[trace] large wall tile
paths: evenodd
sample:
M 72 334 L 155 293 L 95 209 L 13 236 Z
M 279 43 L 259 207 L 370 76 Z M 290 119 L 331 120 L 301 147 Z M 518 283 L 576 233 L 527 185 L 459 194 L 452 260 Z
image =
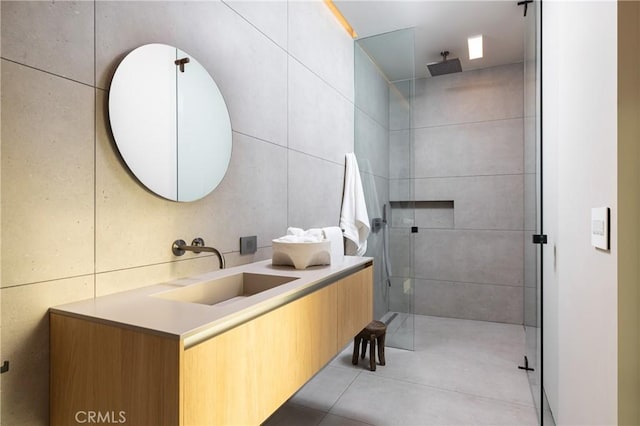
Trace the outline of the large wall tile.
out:
M 503 66 L 416 80 L 416 94 L 414 104 L 414 127 L 424 127 L 523 117 L 523 63 Z
M 203 201 L 181 204 L 166 200 L 152 193 L 143 186 L 128 169 L 119 154 L 109 131 L 106 121 L 106 95 L 101 91 L 97 91 L 96 114 L 96 273 L 153 264 L 174 260 L 170 248 L 172 241 L 179 238 L 187 240 L 196 236 L 191 234 L 192 228 L 184 221 L 194 213 L 194 205 L 203 205 Z
M 524 231 L 524 242 L 523 240 L 524 248 L 524 284 L 526 287 L 535 288 L 537 285 L 538 263 L 538 249 L 539 245 L 532 243 L 532 237 L 533 231 Z
M 96 172 L 98 195 L 96 209 L 96 272 L 102 272 L 177 260 L 170 250 L 171 243 L 180 237 L 189 243 L 194 237 L 202 237 L 206 243 L 226 252 L 238 250 L 238 237 L 242 235 L 257 235 L 260 241 L 269 241 L 279 235 L 286 225 L 286 149 L 280 146 L 235 133 L 232 156 L 228 171 L 220 185 L 210 194 L 201 200 L 190 203 L 178 203 L 165 200 L 147 191 L 127 171 L 120 158 L 104 124 L 104 112 L 97 115 L 97 134 L 98 146 Z M 100 93 L 98 105 L 104 105 L 104 95 Z M 186 253 L 183 258 L 194 258 L 196 254 Z M 132 237 L 123 240 L 122 235 Z
M 429 228 L 450 229 L 454 229 L 454 210 L 451 202 L 445 201 L 421 202 L 416 203 L 403 201 L 401 202 L 396 201 L 391 204 L 391 223 L 393 227 L 404 228 L 409 228 L 413 226 L 417 226 L 421 228 Z
M 2 57 L 14 61 L 90 85 L 94 85 L 94 57 L 93 53 L 94 41 L 94 3 L 87 1 L 3 1 L 1 5 L 2 43 L 1 41 Z
M 523 231 L 485 231 L 420 229 L 419 233 L 415 234 L 415 255 L 417 259 L 415 267 L 415 276 L 419 278 L 445 281 L 468 282 L 509 285 L 523 285 Z
M 354 80 L 355 94 L 355 105 L 386 129 L 389 127 L 389 86 L 385 77 L 377 66 L 361 47 L 356 45 L 354 49 L 355 59 L 355 68 L 358 74 Z
M 383 249 L 383 242 L 382 232 L 375 234 L 371 234 L 367 240 L 367 250 L 364 256 L 374 257 L 373 272 L 374 279 L 373 283 L 374 287 L 373 298 L 374 318 L 377 319 L 381 318 L 388 310 L 387 301 L 384 297 L 384 294 L 378 289 L 384 289 L 384 281 L 386 277 L 383 267 L 383 262 L 381 254 Z
M 412 113 L 413 109 L 410 100 L 413 95 L 415 95 L 415 82 L 408 80 L 393 83 L 389 85 L 389 126 L 390 130 L 403 130 L 411 128 Z
M 389 174 L 389 136 L 388 131 L 377 122 L 356 107 L 355 112 L 355 140 L 358 141 L 358 158 L 359 168 L 361 172 L 369 172 L 381 177 L 388 178 Z
M 401 278 L 410 278 L 416 276 L 415 266 L 414 261 L 421 258 L 414 255 L 415 239 L 415 234 L 410 234 L 410 227 L 397 228 L 392 226 L 389 230 L 389 252 L 391 276 Z
M 536 133 L 536 117 L 523 117 L 524 135 L 524 173 L 536 173 L 538 159 L 538 155 L 536 143 L 537 134 Z
M 415 292 L 416 313 L 426 315 L 517 324 L 523 324 L 523 286 L 506 286 L 439 281 L 417 280 Z
M 387 301 L 382 291 L 378 291 L 378 289 L 384 289 L 383 284 L 386 275 L 383 269 L 383 261 L 381 256 L 384 242 L 383 237 L 383 229 L 376 233 L 371 233 L 367 241 L 367 251 L 364 255 L 374 257 L 374 293 L 374 317 L 378 319 L 382 317 L 388 310 Z M 361 174 L 368 214 L 370 219 L 378 217 L 382 218 L 383 205 L 387 203 L 387 214 L 390 214 L 388 203 L 388 180 L 365 172 Z
M 202 274 L 213 270 L 218 269 L 218 259 L 215 255 L 208 253 L 202 253 L 198 255 L 186 260 L 181 259 L 173 262 L 167 262 L 151 265 L 131 268 L 96 274 L 96 297 L 152 285 L 184 277 Z
M 354 108 L 352 103 L 347 100 L 313 73 L 294 59 L 289 58 L 289 93 L 288 98 L 289 148 L 306 153 L 338 163 L 344 161 L 344 153 L 353 151 L 354 130 Z
M 524 286 L 524 296 L 523 305 L 524 315 L 524 325 L 534 327 L 538 327 L 537 318 L 538 317 L 537 310 L 537 289 L 535 288 Z
M 415 201 L 433 201 L 454 200 L 455 229 L 482 229 L 523 230 L 523 191 L 523 175 L 499 175 L 497 176 L 487 176 L 452 178 L 428 178 L 415 180 Z
M 432 227 L 434 226 L 428 226 L 423 221 L 419 223 L 418 220 L 424 218 L 419 218 L 415 203 L 407 202 L 392 202 L 390 205 L 390 223 L 392 227 L 409 229 L 413 226 Z M 451 214 L 451 224 L 453 221 L 453 214 Z M 446 226 L 446 228 L 453 228 L 452 224 L 450 226 Z M 437 228 L 441 228 L 444 226 L 435 226 Z
M 389 195 L 391 201 L 414 201 L 414 195 L 415 179 L 406 179 L 390 178 L 389 181 Z
M 415 297 L 415 279 L 403 277 L 395 277 L 391 279 L 391 286 L 387 289 L 383 290 L 388 292 L 389 306 L 389 311 L 393 312 L 410 313 L 414 313 Z M 394 334 L 393 338 L 396 338 L 395 333 Z
M 338 226 L 339 222 L 344 180 L 344 166 L 294 151 L 289 151 L 288 198 L 289 206 L 288 225 L 306 229 L 313 227 Z
M 218 257 L 209 253 L 202 253 L 189 259 L 167 262 L 158 264 L 96 274 L 96 297 L 156 284 L 180 278 L 202 274 L 218 269 Z M 225 255 L 226 264 L 227 268 L 271 258 L 271 247 L 260 248 L 254 255 L 241 255 L 237 252 L 229 253 Z M 271 240 L 259 243 L 271 245 Z
M 370 219 L 375 218 L 381 218 L 383 215 L 383 206 L 387 204 L 387 215 L 390 215 L 388 184 L 388 180 L 384 178 L 364 172 L 361 172 L 361 179 L 365 195 L 364 196 L 368 214 Z
M 524 98 L 523 112 L 525 117 L 532 117 L 536 115 L 539 100 L 540 89 L 539 84 L 540 76 L 538 72 L 538 60 L 530 57 L 523 62 L 523 76 Z M 533 34 L 527 38 L 529 42 L 536 43 L 536 37 Z M 527 46 L 525 50 L 535 50 L 535 46 Z M 529 54 L 533 54 L 533 52 L 528 52 Z
M 523 190 L 524 194 L 524 230 L 535 231 L 537 222 L 537 190 L 536 186 L 537 180 L 537 175 L 533 174 L 526 174 L 523 176 L 524 180 L 524 186 Z
M 409 210 L 409 211 L 413 210 L 416 225 L 421 228 L 432 228 L 453 229 L 455 225 L 454 212 L 454 207 L 450 204 L 452 203 L 444 201 L 446 202 L 435 202 L 408 204 L 414 208 Z
M 225 4 L 234 10 L 285 50 L 287 46 L 287 12 L 288 6 L 286 1 L 273 0 L 269 1 L 251 1 L 223 0 Z
M 153 3 L 142 1 L 117 2 L 98 0 L 96 4 L 96 43 L 95 47 L 96 63 L 96 85 L 104 90 L 108 88 L 114 72 L 121 61 L 130 51 L 142 45 L 152 43 L 163 43 L 175 46 L 193 55 L 211 74 L 215 81 L 218 77 L 209 66 L 213 59 L 210 54 L 205 54 L 204 46 L 216 41 L 209 39 L 214 29 L 209 29 L 204 33 L 200 33 L 201 20 L 211 19 L 211 27 L 224 20 L 222 16 L 232 17 L 232 21 L 239 22 L 244 20 L 218 0 L 207 2 L 171 2 Z M 249 28 L 250 24 L 244 22 L 240 28 Z M 226 96 L 226 89 L 221 87 L 222 94 Z
M 525 139 L 523 100 L 523 63 L 417 80 L 413 106 L 414 158 L 412 174 L 408 174 L 406 168 L 391 166 L 390 195 L 393 200 L 437 201 L 453 200 L 453 208 L 432 209 L 432 203 L 417 203 L 413 215 L 421 232 L 416 236 L 415 253 L 416 277 L 454 282 L 454 286 L 430 285 L 428 295 L 423 287 L 422 296 L 416 292 L 416 311 L 439 315 L 484 320 L 522 323 L 522 291 L 508 290 L 524 284 L 525 276 L 523 227 L 532 220 L 528 214 L 527 187 L 524 172 L 535 164 L 535 158 L 524 158 L 532 155 L 530 141 Z M 402 128 L 408 121 L 402 122 L 402 104 L 390 107 L 398 116 L 395 120 L 392 113 L 392 128 Z M 493 298 L 509 308 L 500 314 L 491 312 L 496 307 Z M 477 299 L 478 306 L 467 306 Z M 429 306 L 441 302 L 436 310 Z M 467 283 L 484 283 L 480 286 Z
M 343 28 L 325 4 L 319 1 L 291 1 L 289 5 L 288 23 L 289 38 L 288 49 L 289 53 L 321 77 L 348 99 L 353 102 L 354 98 L 354 43 L 352 38 Z
M 90 276 L 81 277 L 2 289 L 2 339 L 3 359 L 10 360 L 10 371 L 2 376 L 2 425 L 40 425 L 44 426 L 49 424 L 49 322 L 48 311 L 49 307 L 94 297 L 94 277 Z
M 389 178 L 400 178 L 407 179 L 412 178 L 413 173 L 412 169 L 414 162 L 414 158 L 417 154 L 417 150 L 413 149 L 414 145 L 412 142 L 413 131 L 408 130 L 395 130 L 389 132 Z
M 523 119 L 518 119 L 490 121 L 476 123 L 415 129 L 414 174 L 415 178 L 507 174 L 516 174 L 523 173 Z
M 258 240 L 258 248 L 255 254 L 247 254 L 241 255 L 237 250 L 225 256 L 227 267 L 233 267 L 255 262 L 266 260 L 272 258 L 272 240 Z M 238 242 L 238 250 L 239 248 L 239 240 Z
M 99 87 L 106 88 L 118 64 L 126 54 L 135 48 L 148 43 L 164 43 L 176 46 L 194 56 L 210 73 L 225 98 L 230 114 L 233 130 L 280 144 L 285 145 L 287 134 L 286 118 L 287 102 L 285 94 L 287 90 L 287 54 L 281 48 L 227 6 L 219 2 L 121 2 L 101 1 L 96 4 L 96 61 L 97 83 Z
M 93 248 L 94 139 L 93 132 L 94 88 L 6 61 L 2 62 L 2 286 L 8 286 L 92 273 L 94 257 Z
M 226 252 L 239 250 L 239 237 L 244 236 L 257 235 L 259 248 L 271 246 L 271 240 L 280 237 L 287 229 L 287 203 L 292 204 L 287 198 L 287 150 L 282 147 L 239 134 L 234 134 L 234 145 L 231 163 L 227 175 L 221 184 L 212 194 L 210 202 L 212 207 L 211 214 L 203 218 L 203 222 L 215 223 L 216 231 L 215 235 Z

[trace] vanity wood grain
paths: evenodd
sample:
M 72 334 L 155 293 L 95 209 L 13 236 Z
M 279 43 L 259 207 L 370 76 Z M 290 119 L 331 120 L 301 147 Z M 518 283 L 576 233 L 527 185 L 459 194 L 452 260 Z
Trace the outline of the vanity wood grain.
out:
M 51 312 L 51 425 L 76 424 L 75 416 L 78 411 L 125 412 L 126 424 L 145 425 L 257 425 L 265 420 L 337 354 L 373 318 L 372 269 L 370 265 L 299 298 L 191 347 L 185 350 L 182 339 L 66 315 L 59 312 Z
M 140 425 L 181 425 L 179 418 L 182 354 L 179 340 L 135 331 L 57 314 L 51 314 L 50 321 L 51 340 L 50 423 L 54 425 L 80 424 L 76 419 L 85 420 L 88 412 L 94 412 L 119 418 L 120 411 L 124 411 L 127 424 Z

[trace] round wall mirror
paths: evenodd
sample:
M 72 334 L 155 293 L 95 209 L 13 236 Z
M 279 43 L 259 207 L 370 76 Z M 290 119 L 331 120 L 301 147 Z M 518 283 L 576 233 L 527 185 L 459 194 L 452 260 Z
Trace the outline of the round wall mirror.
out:
M 126 164 L 139 181 L 151 191 L 165 198 L 176 201 L 193 201 L 204 197 L 217 187 L 224 177 L 230 161 L 232 148 L 232 134 L 229 114 L 221 92 L 210 75 L 193 57 L 177 48 L 162 44 L 148 44 L 135 49 L 124 58 L 116 70 L 110 86 L 108 106 L 111 128 L 118 149 Z

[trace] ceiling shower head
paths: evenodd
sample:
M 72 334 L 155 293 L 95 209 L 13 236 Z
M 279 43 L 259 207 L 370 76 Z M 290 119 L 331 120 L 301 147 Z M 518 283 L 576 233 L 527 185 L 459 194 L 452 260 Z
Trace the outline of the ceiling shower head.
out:
M 449 51 L 443 51 L 440 53 L 443 58 L 443 61 L 427 64 L 431 76 L 436 76 L 453 73 L 462 72 L 460 60 L 457 58 L 446 59 L 449 54 Z

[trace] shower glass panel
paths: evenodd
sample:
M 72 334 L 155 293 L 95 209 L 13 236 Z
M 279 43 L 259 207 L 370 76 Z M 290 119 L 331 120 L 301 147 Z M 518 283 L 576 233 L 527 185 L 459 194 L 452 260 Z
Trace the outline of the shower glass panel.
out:
M 532 243 L 532 235 L 543 233 L 541 203 L 542 196 L 541 159 L 542 148 L 540 115 L 541 101 L 541 70 L 539 58 L 541 58 L 541 1 L 536 1 L 528 7 L 525 19 L 524 72 L 524 127 L 525 151 L 524 160 L 525 168 L 524 183 L 525 215 L 524 264 L 525 271 L 524 284 L 524 320 L 526 345 L 525 350 L 525 365 L 529 367 L 527 373 L 537 415 L 540 424 L 549 425 L 554 424 L 545 396 L 543 382 L 542 335 L 543 331 L 542 318 L 542 266 L 541 262 L 543 245 Z
M 387 323 L 386 345 L 399 348 L 414 350 L 414 292 L 415 288 L 414 253 L 415 221 L 412 154 L 413 150 L 412 111 L 415 81 L 414 46 L 414 29 L 406 29 L 360 39 L 355 42 L 355 152 L 359 162 L 369 217 L 372 221 L 372 232 L 368 240 L 367 255 L 374 257 L 374 317 Z

